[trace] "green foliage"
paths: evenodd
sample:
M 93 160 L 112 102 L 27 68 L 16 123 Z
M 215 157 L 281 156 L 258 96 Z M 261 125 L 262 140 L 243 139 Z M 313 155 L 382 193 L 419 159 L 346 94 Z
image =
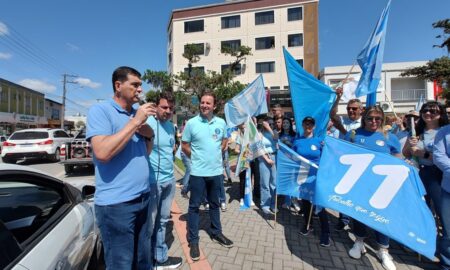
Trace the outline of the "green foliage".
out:
M 432 24 L 433 28 L 442 28 L 444 33 L 441 35 L 436 36 L 436 38 L 442 38 L 443 40 L 443 42 L 439 45 L 434 45 L 434 47 L 444 48 L 444 46 L 447 50 L 447 53 L 450 53 L 450 19 L 443 19 L 445 20 L 440 20 Z
M 143 80 L 152 85 L 153 89 L 151 90 L 156 91 L 167 90 L 171 90 L 172 86 L 172 77 L 164 71 L 158 71 L 146 70 L 143 76 L 142 75 L 142 80 Z

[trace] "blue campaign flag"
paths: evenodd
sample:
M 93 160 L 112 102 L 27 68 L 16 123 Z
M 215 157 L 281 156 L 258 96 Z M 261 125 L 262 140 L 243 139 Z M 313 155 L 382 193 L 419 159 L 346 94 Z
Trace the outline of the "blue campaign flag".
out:
M 277 168 L 277 185 L 276 189 L 278 194 L 314 201 L 315 185 L 316 174 L 318 166 L 314 163 L 299 155 L 283 143 L 279 142 L 279 149 L 277 153 L 277 160 L 276 164 Z
M 229 127 L 233 127 L 243 123 L 250 117 L 260 115 L 268 112 L 265 88 L 263 78 L 260 74 L 256 79 L 237 95 L 227 102 L 224 107 L 224 112 L 227 124 Z
M 240 210 L 245 210 L 250 208 L 253 201 L 252 196 L 251 174 L 251 169 L 250 167 L 246 169 L 245 176 L 245 185 L 244 194 L 243 203 L 244 204 L 240 205 Z
M 416 169 L 400 159 L 385 153 L 375 152 L 345 141 L 327 137 L 325 143 L 322 154 L 316 182 L 316 203 L 324 207 L 333 209 L 349 216 L 365 224 L 369 227 L 382 233 L 431 259 L 434 257 L 436 245 L 436 225 L 432 214 L 424 200 L 425 191 Z
M 298 134 L 303 134 L 302 124 L 301 126 L 302 121 L 305 117 L 310 116 L 314 118 L 316 122 L 316 125 L 314 133 L 315 136 L 322 138 L 326 135 L 326 130 L 329 119 L 329 113 L 336 97 L 335 92 L 329 87 L 304 70 L 285 48 L 283 48 L 284 55 L 290 90 L 293 110 Z
M 385 35 L 389 13 L 391 0 L 388 3 L 383 12 L 372 34 L 364 47 L 357 57 L 357 62 L 361 68 L 362 72 L 357 88 L 355 92 L 356 96 L 359 97 L 367 95 L 366 105 L 371 106 L 376 104 L 376 93 L 381 77 L 381 73 L 384 53 Z

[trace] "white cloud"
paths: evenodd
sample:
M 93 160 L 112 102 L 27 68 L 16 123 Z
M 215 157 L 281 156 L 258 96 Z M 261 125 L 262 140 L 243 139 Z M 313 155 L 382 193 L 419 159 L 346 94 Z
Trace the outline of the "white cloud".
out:
M 8 27 L 3 23 L 0 20 L 0 36 L 4 35 L 8 35 L 9 33 Z
M 0 52 L 0 60 L 6 60 L 11 58 L 13 56 L 11 55 L 13 54 L 5 53 Z
M 94 89 L 98 88 L 102 85 L 100 83 L 94 82 L 87 78 L 85 78 L 79 77 L 73 80 L 76 82 L 80 85 L 84 87 L 86 87 Z
M 69 51 L 75 52 L 80 51 L 80 47 L 77 46 L 77 45 L 67 42 L 66 44 L 66 48 L 67 47 Z
M 24 79 L 18 82 L 18 84 L 19 84 L 30 89 L 46 93 L 51 93 L 55 91 L 56 90 L 56 86 L 53 85 L 43 81 L 35 79 Z

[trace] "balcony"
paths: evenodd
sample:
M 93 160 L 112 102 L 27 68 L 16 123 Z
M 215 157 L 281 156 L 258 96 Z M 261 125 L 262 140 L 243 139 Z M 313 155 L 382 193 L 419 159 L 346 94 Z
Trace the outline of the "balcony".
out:
M 391 90 L 391 97 L 392 101 L 418 101 L 422 95 L 426 100 L 427 92 L 426 94 L 426 89 L 401 89 L 399 90 Z

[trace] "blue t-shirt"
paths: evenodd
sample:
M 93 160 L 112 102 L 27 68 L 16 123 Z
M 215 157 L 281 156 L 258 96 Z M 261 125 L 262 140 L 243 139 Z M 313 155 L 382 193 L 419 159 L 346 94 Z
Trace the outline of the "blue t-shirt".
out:
M 201 176 L 205 177 L 221 175 L 223 173 L 222 160 L 222 140 L 226 138 L 226 124 L 224 120 L 214 116 L 210 121 L 198 115 L 188 121 L 183 132 L 182 141 L 185 142 L 190 143 L 191 151 L 191 174 L 195 176 Z
M 279 135 L 279 141 L 286 144 L 287 141 L 289 143 L 292 144 L 287 146 L 292 146 L 293 142 L 294 144 L 295 136 L 292 136 L 288 134 L 284 134 L 284 133 Z
M 300 155 L 309 160 L 317 164 L 319 164 L 320 156 L 321 156 L 322 146 L 320 138 L 315 137 L 307 138 L 306 138 L 302 136 L 297 139 L 294 142 L 292 149 Z
M 273 136 L 270 132 L 266 131 L 263 131 L 262 134 L 262 140 L 261 140 L 265 150 L 268 154 L 272 154 L 276 152 L 276 142 L 273 138 Z
M 145 140 L 142 136 L 136 133 L 132 137 L 123 149 L 118 153 L 109 161 L 105 163 L 98 161 L 94 154 L 93 160 L 95 167 L 96 190 L 95 195 L 95 204 L 100 205 L 110 205 L 129 201 L 136 198 L 142 194 L 149 191 L 150 184 L 150 180 L 149 160 Z M 107 136 L 115 134 L 124 128 L 136 112 L 133 108 L 130 113 L 122 108 L 112 99 L 105 102 L 97 104 L 90 108 L 87 118 L 87 132 L 86 137 L 89 142 L 95 136 L 103 135 Z
M 374 132 L 368 131 L 362 128 L 357 128 L 355 132 L 354 136 L 352 136 L 352 131 L 347 132 L 345 136 L 345 140 L 365 147 L 369 149 L 377 152 L 381 152 L 391 154 L 397 154 L 401 152 L 401 148 L 400 143 L 396 135 L 389 133 L 386 135 L 380 132 Z
M 153 130 L 155 135 L 153 143 L 153 148 L 150 157 L 150 165 L 151 163 L 150 171 L 154 176 L 157 182 L 161 183 L 168 181 L 173 181 L 174 179 L 173 151 L 175 143 L 175 129 L 173 123 L 169 121 L 157 121 L 155 117 L 149 117 L 147 122 Z

